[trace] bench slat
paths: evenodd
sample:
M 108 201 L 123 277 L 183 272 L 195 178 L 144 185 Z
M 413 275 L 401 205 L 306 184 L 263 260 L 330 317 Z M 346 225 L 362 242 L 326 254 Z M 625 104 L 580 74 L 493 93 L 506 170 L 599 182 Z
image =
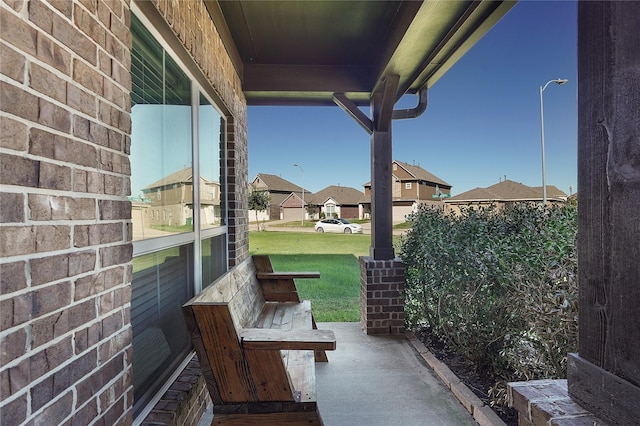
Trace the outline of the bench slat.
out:
M 276 279 L 274 280 L 283 279 L 311 279 L 320 278 L 320 272 L 315 271 L 303 272 L 295 272 L 292 271 L 288 272 L 257 272 L 257 279 Z
M 276 350 L 251 350 L 245 346 L 244 353 L 253 379 L 258 397 L 259 401 L 280 401 L 295 400 L 295 398 L 282 359 L 280 351 Z
M 336 339 L 334 333 L 329 330 L 287 330 L 269 329 L 254 328 L 250 329 L 243 329 L 240 334 L 243 348 L 255 350 L 335 350 L 336 346 Z
M 227 402 L 255 401 L 256 397 L 251 378 L 243 356 L 243 352 L 238 339 L 232 317 L 227 304 L 219 303 L 197 303 L 190 305 L 200 332 L 205 353 L 219 390 L 222 401 Z

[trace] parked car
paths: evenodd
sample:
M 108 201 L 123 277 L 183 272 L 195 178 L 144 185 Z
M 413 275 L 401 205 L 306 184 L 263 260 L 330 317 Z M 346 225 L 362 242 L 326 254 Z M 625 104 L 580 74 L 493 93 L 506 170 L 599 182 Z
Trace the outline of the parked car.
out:
M 319 221 L 314 225 L 314 229 L 319 233 L 327 232 L 342 233 L 362 233 L 363 231 L 361 225 L 352 223 L 345 219 L 336 219 L 331 218 L 325 219 Z

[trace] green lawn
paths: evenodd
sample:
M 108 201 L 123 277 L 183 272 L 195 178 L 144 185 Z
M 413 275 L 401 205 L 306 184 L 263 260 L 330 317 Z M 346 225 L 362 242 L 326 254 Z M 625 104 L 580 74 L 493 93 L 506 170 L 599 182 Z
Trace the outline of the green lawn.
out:
M 275 271 L 320 271 L 321 279 L 296 280 L 302 298 L 311 300 L 316 320 L 320 322 L 354 322 L 359 321 L 360 274 L 358 256 L 369 254 L 370 236 L 366 235 L 324 234 L 284 232 L 251 232 L 249 238 L 251 254 L 269 254 Z

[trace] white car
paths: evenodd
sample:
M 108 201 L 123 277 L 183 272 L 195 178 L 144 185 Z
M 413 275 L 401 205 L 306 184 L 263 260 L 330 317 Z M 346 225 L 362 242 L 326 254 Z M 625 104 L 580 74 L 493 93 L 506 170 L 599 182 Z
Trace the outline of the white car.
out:
M 315 223 L 314 229 L 319 233 L 327 232 L 344 233 L 348 234 L 353 233 L 362 233 L 363 231 L 361 225 L 352 223 L 345 219 L 335 219 L 332 218 L 328 219 L 324 219 L 319 221 Z

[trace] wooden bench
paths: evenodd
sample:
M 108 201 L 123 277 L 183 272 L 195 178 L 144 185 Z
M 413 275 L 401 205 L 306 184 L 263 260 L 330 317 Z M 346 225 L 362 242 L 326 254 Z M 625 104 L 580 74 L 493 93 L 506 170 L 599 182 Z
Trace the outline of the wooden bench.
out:
M 317 406 L 315 386 L 315 361 L 327 361 L 325 350 L 334 350 L 336 345 L 335 334 L 331 331 L 317 329 L 309 301 L 300 301 L 294 278 L 318 278 L 320 273 L 274 272 L 268 256 L 253 256 L 222 276 L 183 306 L 183 312 L 213 402 L 214 424 L 249 425 L 255 424 L 272 425 L 323 424 Z

